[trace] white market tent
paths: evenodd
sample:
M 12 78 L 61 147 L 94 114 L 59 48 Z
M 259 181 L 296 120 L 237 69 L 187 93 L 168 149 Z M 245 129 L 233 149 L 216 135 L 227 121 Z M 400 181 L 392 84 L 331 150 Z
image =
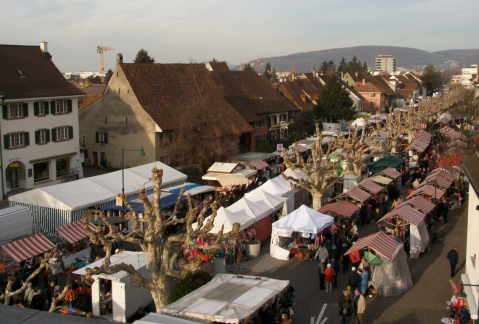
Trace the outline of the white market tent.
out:
M 303 205 L 283 218 L 274 223 L 273 226 L 271 238 L 270 253 L 272 257 L 279 259 L 287 260 L 289 256 L 289 251 L 282 248 L 278 245 L 279 241 L 279 236 L 284 237 L 290 237 L 293 232 L 299 232 L 309 234 L 316 234 L 334 223 L 334 218 L 330 216 L 321 213 L 310 208 L 305 205 Z
M 263 277 L 259 277 L 239 276 L 231 274 L 217 274 L 210 282 L 190 293 L 173 303 L 159 308 L 158 313 L 166 315 L 186 319 L 198 321 L 200 323 L 210 323 L 214 322 L 225 323 L 250 323 L 259 310 L 265 306 L 269 306 L 275 299 L 281 297 L 290 282 L 286 280 L 279 280 Z
M 247 198 L 244 197 L 239 200 L 230 206 L 226 208 L 230 213 L 246 215 L 250 217 L 255 221 L 258 221 L 269 215 L 271 215 L 273 211 L 273 208 L 266 206 L 266 205 L 251 201 Z
M 294 197 L 297 190 L 292 188 L 292 181 L 285 180 L 281 175 L 276 177 L 269 180 L 260 187 L 263 191 L 275 196 L 287 198 L 286 209 L 284 212 L 288 212 L 294 210 Z
M 287 199 L 280 196 L 276 196 L 262 190 L 263 188 L 259 187 L 244 195 L 246 199 L 255 203 L 262 204 L 268 207 L 273 209 L 273 211 L 276 211 L 284 207 L 285 207 L 285 203 Z
M 122 170 L 102 175 L 59 184 L 35 189 L 9 197 L 9 205 L 18 205 L 28 207 L 32 212 L 35 232 L 53 235 L 55 229 L 62 226 L 80 219 L 90 208 L 99 209 L 114 202 L 118 193 L 122 193 Z M 153 184 L 150 180 L 152 167 L 163 169 L 163 177 L 162 188 L 180 185 L 186 181 L 186 175 L 159 161 L 123 170 L 124 175 L 125 195 L 137 195 L 140 188 L 145 187 L 147 191 L 153 189 Z
M 217 214 L 214 220 L 214 227 L 208 232 L 212 234 L 216 234 L 220 231 L 222 226 L 224 225 L 224 229 L 223 232 L 226 233 L 230 232 L 233 228 L 234 223 L 240 223 L 240 231 L 245 229 L 254 223 L 255 219 L 253 217 L 236 213 L 229 211 L 223 207 L 221 207 L 217 210 Z M 204 219 L 203 225 L 209 220 L 211 216 Z M 193 229 L 196 229 L 197 223 L 192 224 Z

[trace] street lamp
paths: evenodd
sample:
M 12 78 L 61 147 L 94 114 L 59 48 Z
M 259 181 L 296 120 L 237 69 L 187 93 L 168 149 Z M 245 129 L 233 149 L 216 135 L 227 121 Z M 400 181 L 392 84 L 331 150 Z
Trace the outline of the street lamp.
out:
M 124 190 L 124 152 L 127 151 L 133 151 L 138 152 L 138 156 L 144 156 L 146 155 L 143 148 L 137 149 L 128 149 L 122 148 L 122 158 L 121 162 L 122 174 L 122 193 L 123 197 L 125 193 Z M 122 204 L 123 206 L 123 203 Z

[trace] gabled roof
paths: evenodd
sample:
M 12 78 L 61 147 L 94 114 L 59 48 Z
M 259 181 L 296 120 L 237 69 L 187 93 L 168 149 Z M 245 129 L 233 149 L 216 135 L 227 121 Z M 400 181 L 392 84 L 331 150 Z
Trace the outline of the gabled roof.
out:
M 34 98 L 68 96 L 82 96 L 83 92 L 67 81 L 54 64 L 51 57 L 48 53 L 43 54 L 39 46 L 0 45 L 0 94 L 4 95 L 5 100 Z
M 107 85 L 103 84 L 92 84 L 82 89 L 82 91 L 86 94 L 85 97 L 80 100 L 79 103 L 78 111 L 80 112 L 88 106 L 95 102 L 102 97 L 102 96 L 104 92 L 107 87 Z
M 324 87 L 321 84 L 316 78 L 314 84 L 309 78 L 305 77 L 303 78 L 297 79 L 281 83 L 278 89 L 282 94 L 290 99 L 293 103 L 296 106 L 303 110 L 306 109 L 312 109 L 314 106 L 313 100 L 318 100 L 319 97 Z
M 355 83 L 354 87 L 359 93 L 364 92 L 382 92 L 388 95 L 393 95 L 395 94 L 388 84 L 386 80 L 385 80 L 380 76 L 375 76 L 365 73 L 358 72 L 360 73 L 348 73 Z M 363 79 L 365 82 L 363 86 Z
M 116 68 L 122 70 L 131 86 L 140 104 L 162 130 L 175 129 L 181 122 L 181 118 L 190 115 L 192 119 L 197 114 L 201 114 L 204 118 L 217 123 L 218 126 L 223 128 L 225 134 L 237 134 L 254 130 L 242 117 L 224 98 L 221 91 L 212 79 L 212 75 L 203 64 L 146 64 L 122 63 Z
M 477 195 L 479 195 L 479 168 L 477 167 L 479 164 L 479 157 L 477 153 L 476 153 L 464 159 L 460 164 L 466 175 L 476 194 Z
M 246 121 L 251 122 L 256 121 L 261 119 L 261 115 L 268 115 L 274 113 L 284 113 L 292 111 L 298 111 L 300 110 L 290 103 L 288 99 L 283 96 L 273 88 L 270 81 L 263 76 L 259 76 L 255 73 L 250 73 L 242 71 L 217 72 L 212 71 L 210 73 L 217 87 L 221 90 L 222 94 L 226 100 Z

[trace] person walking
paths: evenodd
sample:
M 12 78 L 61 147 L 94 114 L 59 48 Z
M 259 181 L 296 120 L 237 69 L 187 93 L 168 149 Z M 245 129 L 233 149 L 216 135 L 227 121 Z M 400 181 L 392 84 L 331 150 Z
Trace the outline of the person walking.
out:
M 328 263 L 326 268 L 324 271 L 326 292 L 332 292 L 333 283 L 335 275 L 336 275 L 335 271 L 332 267 L 331 263 Z
M 455 247 L 449 251 L 447 255 L 447 259 L 449 260 L 450 264 L 451 274 L 449 275 L 453 278 L 455 274 L 455 270 L 459 260 L 458 251 L 458 247 Z
M 320 288 L 321 290 L 325 289 L 325 275 L 326 263 L 326 259 L 322 258 L 318 265 L 318 272 L 319 276 Z
M 355 289 L 354 294 L 354 307 L 356 315 L 356 320 L 357 324 L 364 324 L 363 317 L 365 310 L 366 305 L 364 296 L 362 295 L 358 289 Z
M 339 311 L 339 315 L 342 324 L 349 324 L 352 315 L 353 315 L 354 311 L 354 307 L 351 300 L 350 295 L 347 290 L 345 290 L 340 298 L 338 303 Z
M 360 276 L 356 270 L 356 267 L 352 267 L 351 272 L 348 279 L 348 283 L 351 292 L 355 292 L 353 291 L 358 288 L 360 280 Z

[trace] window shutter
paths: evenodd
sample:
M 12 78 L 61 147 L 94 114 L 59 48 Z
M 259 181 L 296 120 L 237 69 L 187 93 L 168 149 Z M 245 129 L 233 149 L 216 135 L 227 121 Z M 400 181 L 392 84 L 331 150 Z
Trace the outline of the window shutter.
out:
M 50 114 L 50 110 L 49 109 L 50 105 L 48 101 L 46 101 L 42 104 L 44 104 L 44 111 L 45 115 L 46 115 Z
M 38 116 L 39 104 L 38 102 L 34 102 L 34 116 Z
M 52 129 L 51 130 L 51 137 L 53 142 L 56 142 L 56 129 L 54 128 Z
M 30 145 L 29 136 L 29 132 L 24 132 L 24 138 L 25 146 L 29 146 Z
M 73 133 L 73 126 L 69 126 L 69 139 L 73 139 L 74 135 L 73 137 L 74 134 Z
M 39 144 L 40 140 L 40 132 L 41 131 L 37 130 L 35 132 L 35 144 Z
M 55 113 L 55 103 L 56 102 L 52 101 L 50 103 L 50 111 L 53 116 Z
M 45 139 L 47 143 L 50 142 L 50 132 L 47 130 L 45 130 Z
M 28 103 L 23 103 L 23 117 L 28 117 Z
M 96 143 L 99 143 L 99 132 L 97 132 L 95 133 Z
M 4 135 L 4 149 L 9 149 L 9 135 Z
M 3 119 L 7 119 L 8 115 L 7 106 L 5 103 L 2 107 Z
M 104 133 L 104 143 L 107 144 L 108 142 L 108 133 Z
M 72 111 L 72 100 L 68 100 L 68 112 L 71 113 Z

